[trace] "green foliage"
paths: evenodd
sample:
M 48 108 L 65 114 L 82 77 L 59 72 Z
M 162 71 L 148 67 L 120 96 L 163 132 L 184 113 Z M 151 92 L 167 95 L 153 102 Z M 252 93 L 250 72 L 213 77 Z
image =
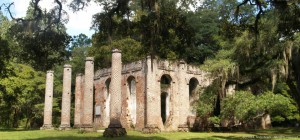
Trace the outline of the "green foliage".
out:
M 6 67 L 8 59 L 10 58 L 9 53 L 10 51 L 8 45 L 8 43 L 5 39 L 4 41 L 0 35 L 0 53 L 1 51 L 0 58 L 0 77 L 4 76 L 6 72 Z
M 186 16 L 187 16 L 187 22 L 193 29 L 195 33 L 195 35 L 193 43 L 194 47 L 189 47 L 187 51 L 188 51 L 187 62 L 190 63 L 202 64 L 206 58 L 211 57 L 215 55 L 214 53 L 219 49 L 219 44 L 218 46 L 217 41 L 214 37 L 218 35 L 220 22 L 219 17 L 218 5 L 216 0 L 207 0 L 194 12 L 188 12 Z
M 209 117 L 208 120 L 209 122 L 214 124 L 215 128 L 216 127 L 220 126 L 221 121 L 219 117 L 215 116 L 211 117 Z
M 292 55 L 292 51 L 298 53 L 297 45 L 294 45 L 297 40 L 297 32 L 291 39 L 286 33 L 282 33 L 280 26 L 281 20 L 276 10 L 271 8 L 264 14 L 269 15 L 260 18 L 259 34 L 254 33 L 252 24 L 255 18 L 255 13 L 251 7 L 243 7 L 241 15 L 237 21 L 231 20 L 230 14 L 220 17 L 226 18 L 226 22 L 222 22 L 220 29 L 220 35 L 216 38 L 222 49 L 217 52 L 215 57 L 207 59 L 201 67 L 209 72 L 215 77 L 215 81 L 219 81 L 219 84 L 214 83 L 219 89 L 218 94 L 223 93 L 222 100 L 221 114 L 222 119 L 229 119 L 233 120 L 235 118 L 244 122 L 251 122 L 254 118 L 261 117 L 264 113 L 269 113 L 274 117 L 276 121 L 295 120 L 299 119 L 299 113 L 295 98 L 299 98 L 295 89 L 295 84 L 291 81 L 294 77 L 292 73 L 294 68 L 291 64 L 291 60 L 298 59 Z M 248 91 L 239 91 L 232 97 L 225 97 L 225 87 L 229 84 L 235 84 L 238 89 Z M 228 6 L 231 4 L 236 5 L 233 1 Z
M 291 100 L 291 98 L 283 96 L 284 95 L 279 94 L 275 94 L 269 91 L 259 95 L 254 95 L 250 92 L 246 91 L 237 91 L 233 96 L 229 96 L 223 99 L 222 102 L 221 118 L 226 119 L 236 119 L 242 122 L 243 123 L 250 122 L 256 118 L 262 117 L 265 114 L 270 114 L 276 118 L 272 121 L 296 120 L 299 120 L 299 113 L 296 106 Z
M 143 47 L 142 49 L 141 43 L 138 42 L 133 39 L 129 38 L 126 38 L 124 39 L 112 42 L 110 45 L 105 45 L 98 47 L 93 47 L 88 51 L 89 55 L 94 56 L 95 58 L 95 67 L 105 68 L 106 67 L 110 67 L 111 65 L 111 52 L 113 48 L 117 48 L 121 50 L 122 50 L 122 62 L 126 64 L 127 63 L 139 60 L 143 58 L 144 58 L 143 51 Z
M 45 74 L 39 71 L 35 71 L 32 67 L 21 64 L 11 63 L 9 69 L 13 72 L 6 78 L 1 79 L 0 84 L 3 88 L 0 92 L 0 107 L 1 113 L 0 111 L 2 117 L 0 117 L 1 121 L 1 125 L 11 127 L 18 127 L 19 121 L 23 118 L 27 118 L 26 126 L 28 127 L 33 125 L 32 122 L 43 119 L 41 115 L 43 106 L 37 105 L 43 102 L 42 98 L 44 93 L 45 86 L 44 84 L 45 78 Z
M 1 11 L 0 12 L 0 78 L 6 75 L 7 70 L 6 67 L 7 64 L 9 59 L 10 59 L 10 55 L 9 55 L 10 53 L 9 42 L 5 37 L 5 35 L 6 29 L 9 24 L 7 18 L 4 17 Z
M 84 73 L 85 62 L 85 58 L 88 57 L 88 50 L 91 46 L 91 39 L 89 38 L 84 34 L 80 34 L 78 35 L 73 37 L 72 40 L 72 41 L 68 49 L 69 50 L 69 54 L 71 58 L 70 61 L 71 66 L 72 64 L 72 73 L 73 73 L 72 77 L 76 77 L 74 76 L 79 73 Z
M 165 59 L 183 59 L 189 56 L 187 52 L 189 47 L 190 52 L 192 52 L 193 40 L 194 33 L 192 28 L 187 22 L 185 15 L 183 13 L 184 11 L 176 7 L 176 3 L 173 1 L 161 1 L 157 2 L 157 8 L 151 7 L 150 9 L 137 7 L 136 4 L 142 4 L 138 2 L 133 2 L 132 5 L 125 1 L 122 3 L 116 1 L 114 6 L 114 2 L 111 3 L 105 7 L 104 6 L 105 11 L 94 16 L 93 27 L 97 29 L 98 32 L 93 36 L 93 47 L 92 51 L 96 50 L 100 46 L 108 46 L 112 43 L 116 41 L 124 39 L 128 37 L 133 39 L 141 43 L 142 50 L 139 52 L 145 55 L 158 56 Z M 123 7 L 113 7 L 121 3 Z M 109 63 L 109 60 L 101 59 L 105 61 L 105 64 Z M 131 12 L 134 14 L 129 14 Z M 129 19 L 132 18 L 133 20 Z
M 68 45 L 70 37 L 64 32 L 65 33 L 60 33 L 54 30 L 54 29 L 41 32 L 34 33 L 32 34 L 25 31 L 22 31 L 23 27 L 20 25 L 16 24 L 10 28 L 10 32 L 9 34 L 14 36 L 10 36 L 16 41 L 18 45 L 17 46 L 20 51 L 13 55 L 18 61 L 19 62 L 26 63 L 33 66 L 35 69 L 44 71 L 48 70 L 52 68 L 54 64 L 59 63 L 60 63 L 66 60 L 67 58 L 65 57 L 67 53 L 66 50 L 66 46 Z
M 215 101 L 218 95 L 218 87 L 214 86 L 216 84 L 213 84 L 204 89 L 203 93 L 200 94 L 198 102 L 197 111 L 198 115 L 203 118 L 206 117 L 210 116 L 212 114 L 215 103 Z
M 200 129 L 204 130 L 208 130 L 209 128 L 212 124 L 217 125 L 218 116 L 214 116 L 214 111 L 217 101 L 216 103 L 219 93 L 219 81 L 217 80 L 215 80 L 212 84 L 205 88 L 203 88 L 199 90 L 204 92 L 199 92 L 200 95 L 196 106 L 195 107 L 197 110 L 197 116 L 200 117 Z
M 14 62 L 19 63 L 30 65 L 35 69 L 45 71 L 51 69 L 56 63 L 60 63 L 68 59 L 67 54 L 66 48 L 70 41 L 70 37 L 67 33 L 62 21 L 60 21 L 56 26 L 48 25 L 54 22 L 53 16 L 56 12 L 50 13 L 52 12 L 43 11 L 39 17 L 33 20 L 31 16 L 36 16 L 32 2 L 28 8 L 26 17 L 22 21 L 18 22 L 13 21 L 7 22 L 9 21 L 3 22 L 6 24 L 0 25 L 5 28 L 3 36 L 10 42 L 9 48 L 14 51 L 9 54 Z

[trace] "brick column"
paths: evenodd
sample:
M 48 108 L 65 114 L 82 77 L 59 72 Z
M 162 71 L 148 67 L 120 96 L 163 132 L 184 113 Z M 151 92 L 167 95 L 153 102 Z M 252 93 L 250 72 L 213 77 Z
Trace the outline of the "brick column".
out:
M 93 129 L 93 102 L 94 104 L 93 97 L 93 92 L 94 74 L 94 58 L 92 57 L 88 57 L 86 58 L 85 67 L 85 71 L 84 88 L 84 92 L 83 115 L 83 121 L 81 127 L 88 131 L 92 131 Z
M 187 79 L 185 78 L 186 74 L 186 70 L 185 67 L 186 65 L 184 61 L 180 61 L 179 63 L 178 78 L 178 90 L 179 96 L 178 100 L 179 106 L 178 105 L 179 113 L 179 123 L 178 130 L 181 131 L 188 131 L 187 119 L 189 107 L 189 88 L 186 82 Z
M 62 100 L 61 117 L 61 122 L 60 129 L 70 129 L 70 117 L 71 99 L 71 79 L 72 69 L 71 65 L 67 64 L 64 65 L 63 82 L 63 87 Z
M 146 62 L 146 102 L 146 125 L 144 129 L 143 128 L 143 133 L 155 133 L 160 132 L 160 130 L 157 123 L 157 119 L 161 118 L 156 115 L 159 114 L 157 109 L 157 104 L 160 102 L 156 102 L 155 98 L 159 98 L 161 97 L 156 97 L 157 93 L 156 94 L 157 90 L 156 89 L 161 87 L 156 87 L 155 82 L 156 82 L 155 77 L 154 68 L 152 68 L 152 63 L 151 58 L 152 57 L 148 56 Z
M 81 73 L 76 75 L 75 96 L 75 104 L 74 121 L 74 127 L 77 128 L 81 126 L 81 110 L 82 112 L 81 107 L 82 105 L 81 104 L 83 99 L 82 98 L 82 92 L 83 94 L 82 89 L 83 76 Z
M 81 100 L 80 105 L 80 112 L 81 110 L 80 115 L 80 126 L 81 128 L 84 120 L 84 87 L 85 79 L 84 81 L 85 77 L 83 74 L 82 76 L 81 91 L 81 97 L 80 95 Z
M 44 122 L 43 126 L 39 129 L 54 129 L 52 125 L 52 115 L 53 93 L 53 84 L 54 76 L 53 71 L 47 71 L 46 77 L 46 81 L 45 96 L 44 113 Z
M 110 104 L 110 123 L 108 127 L 109 128 L 106 128 L 104 134 L 103 132 L 103 136 L 108 137 L 115 137 L 124 136 L 127 134 L 125 128 L 122 128 L 121 121 L 120 123 L 121 111 L 122 100 L 121 95 L 121 74 L 122 68 L 121 55 L 121 51 L 117 49 L 113 49 L 115 50 L 112 50 L 112 58 L 111 77 L 111 81 L 109 90 L 111 95 Z

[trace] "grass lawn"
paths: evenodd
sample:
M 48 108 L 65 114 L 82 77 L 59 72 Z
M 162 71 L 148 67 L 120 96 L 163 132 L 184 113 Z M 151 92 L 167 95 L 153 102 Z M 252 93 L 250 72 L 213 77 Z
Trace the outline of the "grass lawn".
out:
M 224 140 L 231 139 L 235 140 L 246 139 L 251 139 L 255 140 L 260 139 L 274 139 L 278 140 L 293 139 L 300 139 L 300 129 L 290 128 L 274 128 L 267 130 L 256 130 L 244 132 L 221 133 L 211 132 L 166 132 L 155 134 L 143 134 L 139 132 L 135 131 L 128 131 L 126 137 L 116 138 L 103 138 L 102 133 L 93 132 L 87 133 L 78 133 L 78 130 L 65 131 L 51 130 L 30 130 L 8 129 L 0 129 L 0 139 L 7 140 L 13 139 L 14 140 L 42 140 L 46 139 L 53 140 L 97 140 L 102 139 L 107 140 L 105 139 L 122 140 L 124 139 L 129 140 L 144 140 L 142 139 L 150 140 L 154 139 L 159 140 L 166 140 L 170 139 L 174 140 L 178 139 L 193 140 Z

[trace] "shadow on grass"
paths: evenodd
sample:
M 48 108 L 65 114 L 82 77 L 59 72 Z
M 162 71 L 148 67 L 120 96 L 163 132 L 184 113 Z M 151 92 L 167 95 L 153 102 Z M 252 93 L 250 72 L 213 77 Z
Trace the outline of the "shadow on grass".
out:
M 91 137 L 87 138 L 86 136 L 79 137 L 71 136 L 66 136 L 50 137 L 43 137 L 35 139 L 25 139 L 28 140 L 100 140 L 98 139 L 103 140 L 125 140 L 123 139 L 128 140 L 166 140 L 168 139 L 157 136 L 144 137 L 142 136 L 130 136 L 132 135 L 121 137 L 107 138 L 102 136 L 102 135 L 97 136 L 99 137 Z
M 266 130 L 261 129 L 257 130 L 253 130 L 245 131 L 245 133 L 257 135 L 282 135 L 295 136 L 299 136 L 300 134 L 300 128 L 273 128 L 269 129 L 264 129 Z
M 212 137 L 201 138 L 197 138 L 183 139 L 184 140 L 238 140 L 245 139 L 243 137 L 229 136 L 210 136 Z
M 0 128 L 0 132 L 7 132 L 20 131 L 38 131 L 41 129 L 31 129 L 17 128 Z

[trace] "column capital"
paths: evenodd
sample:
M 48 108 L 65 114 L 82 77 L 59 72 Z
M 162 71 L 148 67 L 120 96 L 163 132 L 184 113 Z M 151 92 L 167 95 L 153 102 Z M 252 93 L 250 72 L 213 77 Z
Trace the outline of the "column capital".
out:
M 65 64 L 64 67 L 65 68 L 71 68 L 73 67 L 69 64 Z
M 94 57 L 86 57 L 85 61 L 94 61 Z
M 112 48 L 112 53 L 121 53 L 121 50 L 116 48 L 114 48 L 113 50 Z
M 54 71 L 52 70 L 48 70 L 47 73 L 54 73 Z

